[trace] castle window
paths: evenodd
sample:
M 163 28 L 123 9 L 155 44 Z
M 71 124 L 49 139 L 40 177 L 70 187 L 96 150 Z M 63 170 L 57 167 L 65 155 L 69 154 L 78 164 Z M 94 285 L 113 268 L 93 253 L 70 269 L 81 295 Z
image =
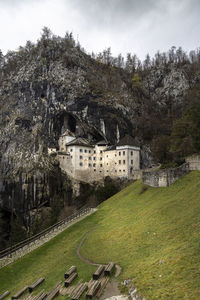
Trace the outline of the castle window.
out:
M 115 170 L 115 174 L 117 171 L 118 170 Z
M 94 169 L 94 172 L 96 172 L 96 169 Z
M 125 164 L 125 160 L 123 160 L 123 164 Z
M 119 160 L 119 164 L 121 164 L 121 160 Z
M 94 150 L 94 154 L 96 154 L 96 150 Z
M 108 158 L 108 155 L 107 156 Z
M 101 155 L 103 151 L 101 149 L 100 151 Z
M 71 156 L 71 160 L 73 157 L 74 156 Z
M 93 157 L 93 160 L 96 160 L 96 157 Z
M 122 171 L 125 172 L 125 170 Z
M 80 149 L 80 152 L 83 152 L 83 149 Z
M 73 149 L 70 149 L 70 152 L 73 152 Z
M 102 157 L 100 157 L 100 161 L 102 161 Z
M 87 153 L 87 150 L 85 148 L 84 152 Z
M 121 172 L 121 170 L 118 171 Z
M 63 158 L 64 160 L 64 155 Z
M 91 167 L 91 164 L 89 162 L 88 167 Z
M 107 164 L 108 166 L 108 163 Z
M 83 164 L 84 163 L 80 162 L 80 166 L 83 166 Z
M 93 158 L 89 157 L 89 161 L 90 160 Z
M 94 162 L 93 167 L 96 167 L 96 164 Z
M 131 151 L 131 156 L 133 156 L 133 151 Z
M 83 156 L 80 156 L 80 159 L 83 159 Z
M 103 167 L 102 163 L 101 165 L 100 163 L 100 167 Z
M 119 152 L 119 156 L 121 156 L 121 152 Z
M 125 151 L 123 151 L 123 155 L 125 155 Z
M 88 153 L 91 153 L 91 150 L 88 150 Z
M 133 165 L 133 160 L 131 160 L 131 164 Z
M 107 171 L 108 173 L 108 170 Z

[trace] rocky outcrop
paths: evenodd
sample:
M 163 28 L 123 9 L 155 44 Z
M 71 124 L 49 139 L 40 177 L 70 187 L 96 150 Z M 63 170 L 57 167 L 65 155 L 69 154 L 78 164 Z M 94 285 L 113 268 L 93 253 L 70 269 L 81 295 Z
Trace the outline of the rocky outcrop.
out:
M 154 100 L 161 105 L 166 105 L 171 97 L 172 104 L 175 106 L 182 103 L 182 101 L 185 91 L 187 91 L 189 87 L 189 82 L 188 77 L 184 69 L 180 67 L 178 68 L 173 64 L 167 67 L 161 67 L 152 69 L 149 73 L 145 78 L 143 84 L 145 88 L 151 95 Z
M 158 112 L 167 106 L 170 99 L 173 105 L 180 104 L 184 93 L 189 88 L 189 83 L 183 68 L 178 68 L 172 65 L 167 68 L 163 67 L 153 68 L 143 75 L 140 89 L 132 86 L 130 75 L 125 70 L 109 65 L 105 65 L 93 59 L 77 46 L 69 35 L 63 38 L 53 36 L 43 35 L 36 45 L 28 43 L 21 51 L 8 53 L 0 70 L 0 197 L 0 201 L 4 208 L 10 210 L 12 205 L 16 212 L 23 213 L 43 204 L 50 205 L 53 198 L 58 196 L 65 202 L 69 204 L 72 200 L 72 194 L 73 188 L 71 182 L 67 175 L 62 173 L 54 157 L 48 155 L 48 147 L 58 148 L 58 138 L 66 130 L 79 137 L 84 137 L 94 143 L 104 139 L 112 144 L 116 143 L 127 134 L 133 136 L 140 145 L 151 140 L 148 130 L 151 123 L 151 110 Z M 153 163 L 150 145 L 145 145 L 142 152 L 142 167 L 147 167 Z M 147 134 L 143 134 L 146 129 Z

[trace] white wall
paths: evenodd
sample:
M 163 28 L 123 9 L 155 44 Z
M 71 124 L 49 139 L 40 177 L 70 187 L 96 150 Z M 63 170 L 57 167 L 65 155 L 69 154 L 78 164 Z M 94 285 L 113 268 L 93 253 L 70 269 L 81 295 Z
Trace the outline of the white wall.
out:
M 74 145 L 72 146 L 65 146 L 65 153 L 60 153 L 58 157 L 60 164 L 61 169 L 68 174 L 73 178 L 82 181 L 89 182 L 100 181 L 104 179 L 104 177 L 109 176 L 114 178 L 117 177 L 128 177 L 133 176 L 134 170 L 140 170 L 140 153 L 139 148 L 135 147 L 127 146 L 118 147 L 114 150 L 105 151 L 106 146 L 101 146 L 95 145 L 95 147 L 89 146 L 82 146 Z M 61 137 L 59 146 L 64 147 L 66 140 L 62 137 Z

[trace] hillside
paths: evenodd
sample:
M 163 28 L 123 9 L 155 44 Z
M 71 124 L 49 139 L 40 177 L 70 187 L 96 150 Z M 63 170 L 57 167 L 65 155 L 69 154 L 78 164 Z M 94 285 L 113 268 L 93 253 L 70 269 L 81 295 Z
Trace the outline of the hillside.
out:
M 83 263 L 76 257 L 76 249 L 84 234 L 96 226 L 95 230 L 90 234 L 81 249 L 82 255 L 96 262 L 106 263 L 112 260 L 121 265 L 123 270 L 120 276 L 120 281 L 131 278 L 139 292 L 146 299 L 182 299 L 195 300 L 200 299 L 199 285 L 200 281 L 200 252 L 199 231 L 200 221 L 199 217 L 200 203 L 199 189 L 200 185 L 200 172 L 191 172 L 167 188 L 160 188 L 144 187 L 139 180 L 100 205 L 97 212 L 71 227 L 49 242 L 11 265 L 0 270 L 0 293 L 8 289 L 13 293 L 27 284 L 42 276 L 47 277 L 44 286 L 47 291 L 58 281 L 63 278 L 63 274 L 67 267 L 73 264 L 77 265 L 80 277 L 86 280 L 89 279 L 94 268 Z

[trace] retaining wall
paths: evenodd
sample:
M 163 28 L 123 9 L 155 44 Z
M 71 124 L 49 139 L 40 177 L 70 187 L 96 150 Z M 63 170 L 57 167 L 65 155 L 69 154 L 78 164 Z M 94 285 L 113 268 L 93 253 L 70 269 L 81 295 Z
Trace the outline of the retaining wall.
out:
M 96 211 L 98 209 L 92 208 L 86 208 L 88 209 L 81 210 L 77 212 L 71 216 L 62 221 L 52 226 L 38 234 L 17 244 L 2 251 L 0 251 L 0 268 L 9 264 L 28 253 L 42 245 L 47 242 L 58 234 L 63 231 L 77 221 Z
M 190 171 L 189 164 L 190 163 L 186 163 L 176 168 L 170 169 L 165 169 L 151 172 L 143 171 L 142 178 L 143 183 L 149 185 L 153 187 L 166 187 L 170 185 L 180 178 L 181 177 L 186 174 Z
M 196 170 L 200 171 L 200 155 L 196 154 L 191 156 L 190 156 L 186 158 L 186 162 L 189 164 L 189 168 L 192 172 L 192 170 Z

